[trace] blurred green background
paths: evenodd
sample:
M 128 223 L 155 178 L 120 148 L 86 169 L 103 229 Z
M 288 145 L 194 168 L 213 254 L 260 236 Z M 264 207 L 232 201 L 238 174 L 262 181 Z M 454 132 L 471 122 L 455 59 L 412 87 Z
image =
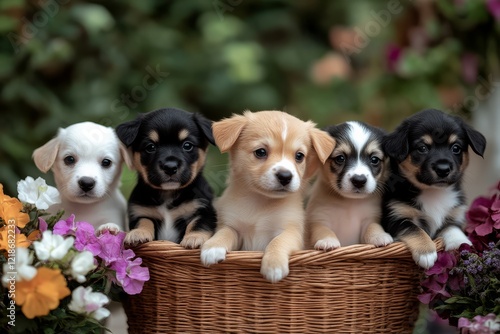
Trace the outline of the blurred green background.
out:
M 5 185 L 7 193 L 15 194 L 16 181 L 28 175 L 41 176 L 31 160 L 32 151 L 53 137 L 59 127 L 89 120 L 112 127 L 139 114 L 169 105 L 201 113 L 214 120 L 245 110 L 281 109 L 305 119 L 311 119 L 322 126 L 350 119 L 361 119 L 390 130 L 403 118 L 423 108 L 436 107 L 467 116 L 474 104 L 465 99 L 479 85 L 491 84 L 491 74 L 498 75 L 499 29 L 499 6 L 497 0 L 397 1 L 345 1 L 311 0 L 293 1 L 195 0 L 185 1 L 141 0 L 103 1 L 47 0 L 36 1 L 1 0 L 0 7 L 0 182 Z M 227 159 L 211 147 L 206 174 L 218 194 L 223 189 Z M 122 189 L 128 194 L 136 178 L 126 170 Z
M 320 127 L 352 119 L 364 120 L 391 131 L 404 117 L 424 108 L 435 107 L 468 118 L 492 93 L 494 80 L 500 78 L 500 0 L 358 0 L 354 1 L 310 0 L 290 1 L 268 0 L 131 0 L 109 1 L 47 0 L 0 0 L 0 180 L 7 194 L 16 195 L 16 181 L 27 176 L 41 176 L 31 159 L 32 152 L 55 135 L 58 128 L 88 120 L 113 127 L 141 113 L 168 106 L 199 112 L 214 120 L 245 110 L 281 109 L 304 119 L 314 120 Z M 217 193 L 223 189 L 227 170 L 227 158 L 211 147 L 205 174 Z M 134 174 L 126 170 L 123 177 L 123 191 L 127 196 L 135 182 Z M 53 184 L 51 175 L 44 175 L 49 182 Z

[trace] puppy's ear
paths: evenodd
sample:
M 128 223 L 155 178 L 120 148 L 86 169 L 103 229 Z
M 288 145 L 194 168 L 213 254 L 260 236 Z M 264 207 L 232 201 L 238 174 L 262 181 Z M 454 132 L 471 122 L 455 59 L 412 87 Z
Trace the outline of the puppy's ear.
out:
M 193 118 L 195 122 L 207 140 L 213 145 L 215 145 L 215 142 L 212 130 L 212 121 L 206 118 L 200 114 L 194 113 Z
M 462 127 L 466 134 L 468 138 L 469 143 L 473 151 L 478 155 L 482 157 L 486 148 L 486 139 L 481 133 L 474 129 L 469 125 L 462 121 Z
M 324 164 L 330 156 L 335 146 L 335 141 L 327 132 L 320 130 L 316 128 L 311 128 L 310 133 L 311 141 L 314 151 L 309 154 L 307 160 L 306 172 L 304 178 L 307 179 L 313 176 L 314 174 L 320 166 L 320 163 Z
M 123 143 L 120 143 L 119 148 L 119 150 L 123 160 L 128 168 L 131 170 L 135 170 L 134 164 L 133 163 L 133 159 L 131 150 L 126 147 Z
M 221 152 L 224 153 L 231 149 L 234 144 L 239 136 L 241 132 L 247 123 L 247 117 L 239 115 L 234 115 L 230 118 L 227 118 L 212 124 L 212 128 L 215 141 Z
M 116 133 L 121 142 L 127 147 L 131 146 L 136 138 L 139 131 L 140 126 L 142 122 L 143 117 L 142 113 L 135 119 L 121 124 L 116 127 Z
M 39 170 L 45 173 L 49 171 L 53 165 L 56 159 L 58 153 L 59 147 L 59 138 L 55 137 L 42 146 L 34 150 L 32 157 L 34 160 L 35 164 Z M 60 129 L 58 136 L 62 133 L 63 129 Z
M 391 133 L 385 136 L 383 140 L 383 149 L 386 155 L 391 158 L 395 159 L 399 162 L 401 162 L 407 157 L 409 153 L 408 130 L 408 126 L 409 126 L 407 122 L 403 122 L 402 124 Z

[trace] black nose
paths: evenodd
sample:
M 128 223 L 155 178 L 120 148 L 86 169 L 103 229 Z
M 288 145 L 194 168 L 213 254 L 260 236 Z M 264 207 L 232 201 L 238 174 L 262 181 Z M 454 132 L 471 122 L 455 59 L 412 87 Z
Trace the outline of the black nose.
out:
M 95 185 L 95 181 L 93 178 L 87 177 L 83 177 L 78 180 L 79 187 L 85 192 L 87 192 L 93 189 Z
M 161 167 L 164 172 L 168 175 L 171 176 L 177 173 L 179 165 L 177 161 L 174 161 L 170 160 L 166 162 L 161 166 Z
M 448 163 L 439 163 L 434 166 L 434 170 L 438 176 L 443 178 L 449 175 L 451 171 L 451 165 Z
M 351 179 L 351 183 L 357 188 L 362 188 L 366 184 L 367 180 L 366 176 L 357 174 L 355 174 Z
M 287 170 L 282 170 L 284 171 L 278 171 L 280 172 L 276 173 L 276 177 L 277 177 L 281 185 L 285 186 L 291 182 L 293 176 L 291 172 Z

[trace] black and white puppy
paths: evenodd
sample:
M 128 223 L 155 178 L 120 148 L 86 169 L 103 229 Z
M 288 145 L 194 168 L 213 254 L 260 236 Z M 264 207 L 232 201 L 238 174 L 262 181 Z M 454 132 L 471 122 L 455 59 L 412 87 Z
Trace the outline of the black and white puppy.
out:
M 215 144 L 211 128 L 212 122 L 200 115 L 173 108 L 166 108 L 139 115 L 136 119 L 119 125 L 116 129 L 117 135 L 128 149 L 132 166 L 137 171 L 138 181 L 129 199 L 128 208 L 130 230 L 125 239 L 126 244 L 133 245 L 154 240 L 167 240 L 179 243 L 186 248 L 199 248 L 214 232 L 216 225 L 216 213 L 212 204 L 213 196 L 211 188 L 202 175 L 208 144 Z
M 465 197 L 461 187 L 463 175 L 469 161 L 469 145 L 476 154 L 482 156 L 485 150 L 486 142 L 484 136 L 465 123 L 460 117 L 448 115 L 436 109 L 426 109 L 408 118 L 392 133 L 388 136 L 384 144 L 385 151 L 390 156 L 392 173 L 388 182 L 388 190 L 385 194 L 382 221 L 384 228 L 397 240 L 404 242 L 410 250 L 416 263 L 424 268 L 430 268 L 435 263 L 437 256 L 435 245 L 431 239 L 442 237 L 446 250 L 456 249 L 463 243 L 471 243 L 462 231 L 465 223 Z
M 329 158 L 320 171 L 313 187 L 306 211 L 306 217 L 310 244 L 316 249 L 327 251 L 338 247 L 362 243 L 367 243 L 382 246 L 389 244 L 393 241 L 392 237 L 384 231 L 380 224 L 382 205 L 382 194 L 388 173 L 387 160 L 382 148 L 385 131 L 362 122 L 347 122 L 335 126 L 331 126 L 325 129 L 335 141 L 335 146 Z

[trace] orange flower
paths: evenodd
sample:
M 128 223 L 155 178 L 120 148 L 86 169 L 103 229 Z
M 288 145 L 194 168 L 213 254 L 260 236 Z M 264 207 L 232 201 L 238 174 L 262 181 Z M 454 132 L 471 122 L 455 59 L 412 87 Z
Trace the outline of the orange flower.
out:
M 11 225 L 10 221 L 14 220 L 14 224 L 20 228 L 24 228 L 30 219 L 28 214 L 21 212 L 23 206 L 21 202 L 17 198 L 13 198 L 3 193 L 3 186 L 4 185 L 0 184 L 0 218 L 2 218 L 5 224 Z
M 15 243 L 16 247 L 20 247 L 25 248 L 30 246 L 33 240 L 28 239 L 24 234 L 20 233 L 16 233 L 14 237 L 12 234 L 12 232 L 8 233 L 9 227 L 5 226 L 3 226 L 0 230 L 0 250 L 6 250 L 10 249 L 8 241 L 9 239 L 9 234 L 11 239 L 13 237 L 15 238 Z
M 16 282 L 16 289 L 15 300 L 16 304 L 22 306 L 22 311 L 29 320 L 35 317 L 48 315 L 50 311 L 55 309 L 59 306 L 60 300 L 70 295 L 70 291 L 66 281 L 60 270 L 45 268 L 47 267 L 41 267 L 37 269 L 37 275 L 30 281 L 26 281 Z

